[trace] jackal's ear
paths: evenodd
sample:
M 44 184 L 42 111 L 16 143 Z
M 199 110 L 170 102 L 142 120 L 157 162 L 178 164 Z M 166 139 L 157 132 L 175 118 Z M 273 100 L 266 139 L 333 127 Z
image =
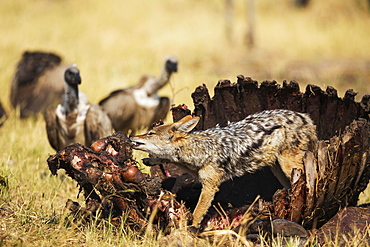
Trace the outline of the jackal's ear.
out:
M 177 122 L 176 122 L 172 125 L 172 129 L 184 132 L 188 132 L 192 130 L 198 123 L 200 119 L 199 117 L 192 117 L 189 115 L 187 116 L 186 116 Z

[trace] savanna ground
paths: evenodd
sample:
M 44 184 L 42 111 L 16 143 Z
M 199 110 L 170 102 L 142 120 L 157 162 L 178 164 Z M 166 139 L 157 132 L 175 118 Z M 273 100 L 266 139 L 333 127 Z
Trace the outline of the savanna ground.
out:
M 0 76 L 1 100 L 10 117 L 0 129 L 0 139 L 3 149 L 0 155 L 0 246 L 159 246 L 154 236 L 138 236 L 124 227 L 118 229 L 107 223 L 83 227 L 77 224 L 66 226 L 64 206 L 68 198 L 75 199 L 79 188 L 68 178 L 51 176 L 46 161 L 48 156 L 55 153 L 48 143 L 42 118 L 21 120 L 9 104 L 10 84 L 17 61 L 25 50 L 38 50 L 55 52 L 61 55 L 66 63 L 76 63 L 81 71 L 82 81 L 81 90 L 87 94 L 92 102 L 96 103 L 112 90 L 129 86 L 135 83 L 143 73 L 159 74 L 165 56 L 173 54 L 179 58 L 179 72 L 174 76 L 170 85 L 161 90 L 161 94 L 170 96 L 174 104 L 186 104 L 192 109 L 191 94 L 198 85 L 205 83 L 211 92 L 219 79 L 228 79 L 235 81 L 237 75 L 242 74 L 259 81 L 268 80 L 298 80 L 303 91 L 307 83 L 315 84 L 325 88 L 328 84 L 337 88 L 341 97 L 347 88 L 353 88 L 361 96 L 370 92 L 370 8 L 366 0 L 312 0 L 311 5 L 304 9 L 295 8 L 290 0 L 279 0 L 275 1 L 261 0 L 256 1 L 255 47 L 251 49 L 245 45 L 245 35 L 247 23 L 245 0 L 234 1 L 233 33 L 228 39 L 225 34 L 224 1 L 197 0 L 149 1 L 137 0 L 133 1 L 119 0 L 96 1 L 48 0 L 1 0 L 0 5 Z M 370 188 L 361 195 L 359 203 L 370 203 Z M 354 246 L 355 240 L 348 240 L 348 246 Z

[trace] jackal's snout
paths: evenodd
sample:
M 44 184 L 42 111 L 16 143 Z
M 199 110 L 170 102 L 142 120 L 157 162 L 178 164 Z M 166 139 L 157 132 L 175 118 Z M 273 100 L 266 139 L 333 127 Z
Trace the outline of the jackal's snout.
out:
M 138 148 L 146 143 L 141 142 L 140 139 L 134 136 L 130 136 L 129 139 L 131 143 L 131 147 L 135 149 L 140 149 Z

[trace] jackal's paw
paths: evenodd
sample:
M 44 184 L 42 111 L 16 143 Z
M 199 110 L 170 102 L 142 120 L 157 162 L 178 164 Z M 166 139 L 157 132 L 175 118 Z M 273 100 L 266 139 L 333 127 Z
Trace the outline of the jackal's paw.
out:
M 201 229 L 193 225 L 187 227 L 187 231 L 191 233 L 191 234 L 198 235 L 200 232 L 201 234 Z

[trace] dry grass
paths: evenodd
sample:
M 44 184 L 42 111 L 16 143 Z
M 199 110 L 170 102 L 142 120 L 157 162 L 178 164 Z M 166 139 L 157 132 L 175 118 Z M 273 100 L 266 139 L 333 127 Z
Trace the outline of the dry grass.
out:
M 246 47 L 243 40 L 246 22 L 244 1 L 236 1 L 233 42 L 229 43 L 224 34 L 224 6 L 222 0 L 214 1 L 206 0 L 142 1 L 110 0 L 106 1 L 38 0 L 1 0 L 0 5 L 0 29 L 2 34 L 0 38 L 0 86 L 2 93 L 1 100 L 10 116 L 4 126 L 0 128 L 0 141 L 4 144 L 0 157 L 1 198 L 0 203 L 0 245 L 15 246 L 157 246 L 157 241 L 150 237 L 142 238 L 124 228 L 117 229 L 109 224 L 95 225 L 84 227 L 76 224 L 66 228 L 64 205 L 68 198 L 76 199 L 78 189 L 69 178 L 50 176 L 46 162 L 48 155 L 54 153 L 47 140 L 42 119 L 19 120 L 9 104 L 10 82 L 17 62 L 24 50 L 54 51 L 62 55 L 67 63 L 77 63 L 82 75 L 82 89 L 89 97 L 92 102 L 96 102 L 113 90 L 134 84 L 143 73 L 158 74 L 165 57 L 170 54 L 178 56 L 180 62 L 179 73 L 174 76 L 171 86 L 166 86 L 161 94 L 172 96 L 174 104 L 184 103 L 191 107 L 192 103 L 190 95 L 199 84 L 206 83 L 212 94 L 212 89 L 219 79 L 234 79 L 240 73 L 258 80 L 299 80 L 302 90 L 307 82 L 321 86 L 332 85 L 338 88 L 341 96 L 347 88 L 353 88 L 361 95 L 369 92 L 370 31 L 370 17 L 365 0 L 312 0 L 312 5 L 306 9 L 296 9 L 291 6 L 291 1 L 256 0 L 256 46 L 253 50 Z M 361 197 L 360 203 L 370 202 L 370 193 L 368 189 Z

